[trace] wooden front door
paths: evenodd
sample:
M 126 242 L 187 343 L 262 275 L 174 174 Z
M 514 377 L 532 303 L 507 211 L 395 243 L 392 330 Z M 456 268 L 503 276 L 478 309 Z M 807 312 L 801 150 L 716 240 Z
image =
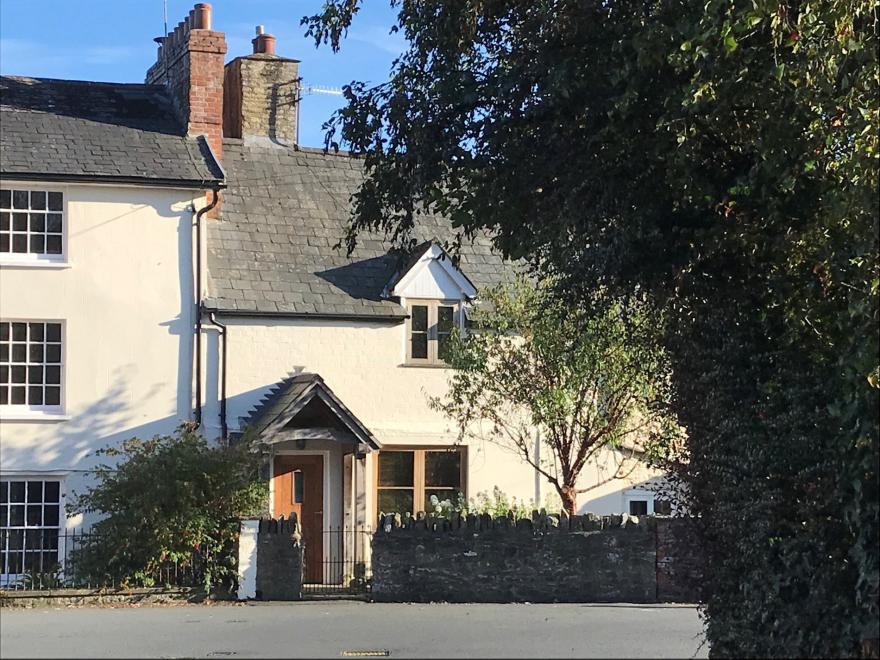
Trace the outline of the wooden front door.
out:
M 273 517 L 277 518 L 281 516 L 290 517 L 290 513 L 296 513 L 301 525 L 305 550 L 304 580 L 310 583 L 322 583 L 323 549 L 323 455 L 288 455 L 290 456 L 275 456 L 273 480 Z

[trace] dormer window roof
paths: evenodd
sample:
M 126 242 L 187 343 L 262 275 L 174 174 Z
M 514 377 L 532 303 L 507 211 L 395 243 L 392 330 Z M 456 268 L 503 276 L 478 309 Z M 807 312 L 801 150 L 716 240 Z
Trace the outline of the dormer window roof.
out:
M 386 288 L 386 296 L 409 299 L 413 298 L 439 300 L 472 300 L 476 295 L 476 288 L 470 280 L 454 263 L 446 251 L 435 241 L 428 241 L 418 246 L 411 257 L 394 276 Z

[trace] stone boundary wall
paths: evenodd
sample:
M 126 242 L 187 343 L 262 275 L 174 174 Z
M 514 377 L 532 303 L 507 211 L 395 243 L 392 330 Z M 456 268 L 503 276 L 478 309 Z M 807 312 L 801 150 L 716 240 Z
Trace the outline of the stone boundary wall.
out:
M 683 549 L 689 542 L 684 526 L 676 520 L 625 515 L 597 516 L 590 514 L 572 517 L 534 513 L 531 519 L 514 520 L 513 515 L 493 519 L 489 514 L 461 516 L 446 519 L 432 515 L 417 517 L 386 516 L 379 519 L 380 527 L 373 539 L 371 599 L 386 602 L 612 602 L 649 603 L 674 601 L 695 602 L 697 593 L 678 583 L 678 576 L 699 574 L 697 566 L 686 565 Z M 658 564 L 658 540 L 663 556 Z M 697 556 L 690 552 L 688 562 Z
M 242 520 L 239 538 L 239 587 L 237 596 L 239 600 L 255 599 L 260 600 L 299 600 L 302 596 L 304 546 L 302 542 L 301 531 L 296 515 L 292 515 L 289 519 L 274 519 Z

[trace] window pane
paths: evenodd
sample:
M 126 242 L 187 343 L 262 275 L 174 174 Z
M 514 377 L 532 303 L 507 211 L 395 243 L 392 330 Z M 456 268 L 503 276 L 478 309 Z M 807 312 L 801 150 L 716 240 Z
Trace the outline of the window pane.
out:
M 658 515 L 671 515 L 671 503 L 667 500 L 655 500 L 654 505 L 654 513 Z
M 29 350 L 30 362 L 35 363 L 42 363 L 44 360 L 44 348 L 42 344 L 32 344 Z
M 25 509 L 24 505 L 11 505 L 10 508 L 10 526 L 24 526 L 24 515 Z
M 9 388 L 5 386 L 0 386 L 0 405 L 7 405 L 9 402 Z
M 0 212 L 0 230 L 7 231 L 9 230 L 10 220 L 10 212 Z
M 46 344 L 45 359 L 47 363 L 59 363 L 61 360 L 61 348 L 60 344 Z
M 647 515 L 647 500 L 631 500 L 629 503 L 629 515 Z
M 6 322 L 7 323 L 0 323 L 0 341 L 8 341 L 10 337 L 10 323 Z
M 11 190 L 0 190 L 0 208 L 7 209 L 11 208 Z
M 15 503 L 20 502 L 24 502 L 25 492 L 25 482 L 21 481 L 14 481 L 9 483 L 10 497 L 9 501 Z
M 45 232 L 45 214 L 41 213 L 30 213 L 30 232 Z
M 26 388 L 22 386 L 15 386 L 10 388 L 10 403 L 14 405 L 24 405 L 26 402 L 26 393 L 25 395 Z
M 426 332 L 419 334 L 413 334 L 412 339 L 411 354 L 412 358 L 419 359 L 426 359 L 428 356 L 428 341 Z
M 51 232 L 60 233 L 62 230 L 62 214 L 49 213 L 47 216 L 46 231 Z
M 61 341 L 61 323 L 46 323 L 46 341 L 59 342 Z
M 48 503 L 59 502 L 60 496 L 60 483 L 56 481 L 46 481 L 45 486 L 44 501 Z
M 56 192 L 48 192 L 48 206 L 50 210 L 57 211 L 62 211 L 62 193 Z
M 293 472 L 293 497 L 292 502 L 298 504 L 302 504 L 304 500 L 304 482 L 303 473 L 300 469 Z
M 438 337 L 438 358 L 445 361 L 449 356 L 451 341 L 451 336 L 447 334 L 439 334 Z
M 27 337 L 27 324 L 23 323 L 12 323 L 12 339 L 16 341 L 25 341 Z
M 14 222 L 12 222 L 14 231 L 27 231 L 28 223 L 28 213 L 13 213 L 12 217 Z
M 45 389 L 44 405 L 60 405 L 60 387 L 54 386 L 46 386 Z
M 460 478 L 461 454 L 457 451 L 442 452 L 438 451 L 427 451 L 425 455 L 425 484 L 429 486 L 442 486 L 460 488 Z
M 13 203 L 13 208 L 18 209 L 28 209 L 29 198 L 28 191 L 15 190 L 12 195 Z
M 12 242 L 12 253 L 26 253 L 28 248 L 28 239 L 27 235 L 23 234 L 17 234 L 13 235 Z
M 27 506 L 26 519 L 26 524 L 29 526 L 38 526 L 42 525 L 42 505 L 33 505 Z
M 379 456 L 379 486 L 412 486 L 414 482 L 413 480 L 414 466 L 414 453 L 409 451 L 393 452 L 388 452 L 382 451 Z
M 10 252 L 10 239 L 8 235 L 4 234 L 0 234 L 0 252 Z
M 30 252 L 36 254 L 42 254 L 46 252 L 46 241 L 44 235 L 32 235 L 30 238 Z
M 27 481 L 27 502 L 32 503 L 38 503 L 42 502 L 42 481 Z
M 9 363 L 9 344 L 0 344 L 0 362 Z M 4 378 L 1 380 L 5 381 L 6 379 Z
M 0 482 L 0 503 L 6 503 L 8 500 L 8 490 L 9 486 L 8 482 Z
M 27 370 L 25 366 L 13 366 L 11 370 L 11 379 L 12 383 L 17 384 L 24 384 L 26 381 L 26 372 Z
M 29 323 L 29 335 L 31 341 L 43 341 L 44 337 L 44 323 Z
M 426 332 L 428 328 L 428 307 L 421 305 L 413 305 L 411 313 L 411 324 L 413 332 Z
M 28 372 L 28 384 L 43 384 L 43 366 L 31 366 L 27 368 Z
M 56 366 L 46 366 L 45 369 L 45 382 L 49 384 L 60 385 L 60 367 Z
M 46 191 L 31 191 L 30 196 L 30 209 L 36 209 L 41 210 L 46 208 Z
M 454 308 L 446 306 L 440 306 L 438 309 L 438 332 L 443 333 L 447 333 L 451 332 L 453 328 Z
M 22 363 L 26 362 L 27 350 L 27 344 L 23 343 L 16 343 L 12 345 L 12 362 L 18 363 Z
M 50 235 L 46 237 L 46 253 L 51 254 L 62 254 L 62 241 L 61 236 L 54 235 Z
M 378 493 L 377 508 L 380 513 L 413 513 L 413 490 L 393 490 L 379 489 Z
M 0 527 L 4 527 L 8 525 L 8 508 L 4 506 L 0 506 Z M 2 550 L 4 546 L 5 542 L 5 535 L 0 533 L 0 550 Z M 2 567 L 0 567 L 0 572 L 2 572 Z
M 436 496 L 439 501 L 449 500 L 453 504 L 455 504 L 457 500 L 457 496 L 459 492 L 457 489 L 442 489 L 430 488 L 425 490 L 425 505 L 427 509 L 431 510 L 431 496 Z
M 32 386 L 28 388 L 28 399 L 27 403 L 30 405 L 43 405 L 43 386 Z

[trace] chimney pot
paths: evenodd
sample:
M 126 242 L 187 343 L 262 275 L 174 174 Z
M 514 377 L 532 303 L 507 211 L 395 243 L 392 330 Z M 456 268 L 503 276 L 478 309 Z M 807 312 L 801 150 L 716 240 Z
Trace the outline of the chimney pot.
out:
M 194 29 L 202 29 L 211 30 L 212 8 L 209 3 L 200 3 L 195 5 L 194 12 Z
M 265 29 L 263 25 L 257 25 L 255 31 L 256 35 L 259 36 L 265 34 Z
M 274 36 L 267 34 L 261 34 L 252 40 L 254 54 L 275 54 L 275 48 L 276 40 Z

